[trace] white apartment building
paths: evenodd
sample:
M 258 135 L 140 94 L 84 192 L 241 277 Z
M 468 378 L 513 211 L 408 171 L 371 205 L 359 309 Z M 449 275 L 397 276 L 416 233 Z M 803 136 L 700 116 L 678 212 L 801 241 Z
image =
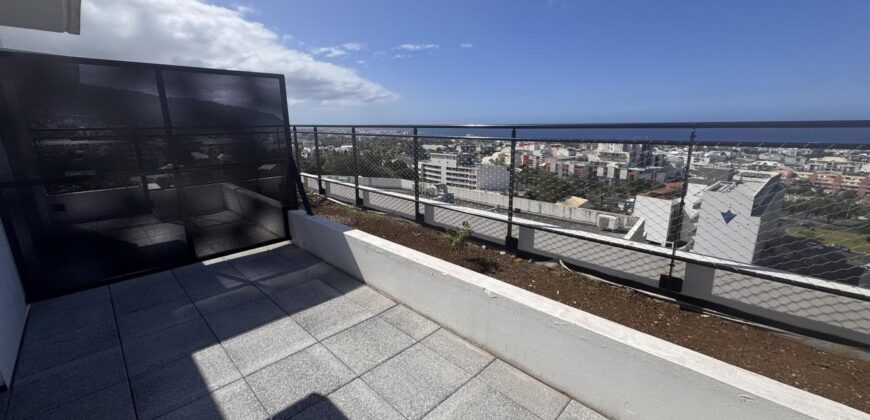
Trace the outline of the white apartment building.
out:
M 432 153 L 429 160 L 420 162 L 419 167 L 420 178 L 425 182 L 434 183 L 445 183 L 449 186 L 490 191 L 503 191 L 509 189 L 509 172 L 505 166 L 495 165 L 474 165 L 471 161 L 470 156 L 466 154 L 442 153 Z
M 692 251 L 701 254 L 714 256 L 745 263 L 753 263 L 764 248 L 766 243 L 776 234 L 778 220 L 780 216 L 785 190 L 780 184 L 780 175 L 774 172 L 754 171 L 739 171 L 731 181 L 719 181 L 706 188 L 702 195 L 695 239 Z

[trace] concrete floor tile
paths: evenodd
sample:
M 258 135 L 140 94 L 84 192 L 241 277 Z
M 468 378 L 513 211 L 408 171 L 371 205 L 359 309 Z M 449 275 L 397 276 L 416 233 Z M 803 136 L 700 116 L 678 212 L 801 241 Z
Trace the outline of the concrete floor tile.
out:
M 78 306 L 87 304 L 104 303 L 111 301 L 108 285 L 96 288 L 70 294 L 55 298 L 34 303 L 31 308 L 31 313 L 40 312 L 49 312 L 59 310 L 66 310 Z
M 317 278 L 336 290 L 343 294 L 345 294 L 364 285 L 364 284 L 351 276 L 339 270 L 335 270 L 328 273 L 320 275 Z
M 120 347 L 116 346 L 112 348 L 45 370 L 29 376 L 16 379 L 8 408 L 7 419 L 16 419 L 30 417 L 76 399 L 113 384 L 126 381 L 126 377 Z
M 364 285 L 355 289 L 345 293 L 345 297 L 364 307 L 375 314 L 380 313 L 397 304 L 395 302 L 372 288 Z
M 156 368 L 136 377 L 131 377 L 130 382 L 137 411 L 140 418 L 149 419 L 168 413 L 241 378 L 240 374 L 221 346 L 216 345 Z
M 16 370 L 16 374 L 22 377 L 116 346 L 120 344 L 117 330 L 112 322 L 102 322 L 91 326 L 68 331 L 60 332 L 40 341 L 25 340 L 19 352 Z
M 400 352 L 415 343 L 414 339 L 398 330 L 382 319 L 373 317 L 330 337 L 321 343 L 358 374 L 362 374 Z
M 246 333 L 270 323 L 289 316 L 266 296 L 261 296 L 220 311 L 211 312 L 204 315 L 205 320 L 220 340 L 225 341 Z
M 382 313 L 378 316 L 386 321 L 400 330 L 414 338 L 416 340 L 420 340 L 438 329 L 438 325 L 421 315 L 415 312 L 403 305 L 397 305 Z
M 100 300 L 73 306 L 60 305 L 56 306 L 47 306 L 36 304 L 29 312 L 26 332 L 23 344 L 31 342 L 36 343 L 51 338 L 56 335 L 85 328 L 89 328 L 99 325 L 115 325 L 112 305 L 110 300 Z
M 536 416 L 515 402 L 511 400 L 476 378 L 470 381 L 437 407 L 424 418 L 428 420 L 455 419 L 519 419 L 538 420 Z
M 218 295 L 209 296 L 200 300 L 193 300 L 196 307 L 204 314 L 224 310 L 259 297 L 265 296 L 254 286 L 249 284 Z
M 476 375 L 495 358 L 491 355 L 452 333 L 442 328 L 424 339 L 422 343 L 436 352 L 454 364 L 472 375 Z
M 362 379 L 393 406 L 408 418 L 418 420 L 466 382 L 471 376 L 423 345 L 417 344 L 363 375 Z
M 605 417 L 575 400 L 571 400 L 558 418 L 558 420 L 606 420 L 606 417 Z
M 118 315 L 117 320 L 119 330 L 123 340 L 128 340 L 154 333 L 163 329 L 200 318 L 200 315 L 192 303 L 186 297 L 131 313 L 127 314 Z
M 322 345 L 317 344 L 294 354 L 247 377 L 247 381 L 269 413 L 277 418 L 286 418 L 306 408 L 350 381 L 354 378 L 354 374 Z
M 343 420 L 350 419 L 373 420 L 404 420 L 403 416 L 392 407 L 360 379 L 356 379 L 292 418 L 294 419 L 321 420 Z
M 247 375 L 282 359 L 315 343 L 317 341 L 288 316 L 279 320 L 263 325 L 242 335 L 237 336 L 222 343 L 226 351 L 236 364 L 243 375 Z
M 230 260 L 230 263 L 246 278 L 250 281 L 255 282 L 261 281 L 277 275 L 293 271 L 297 271 L 298 268 L 291 264 L 285 259 L 277 255 L 270 253 L 263 253 L 265 254 L 251 256 Z
M 250 284 L 251 283 L 228 262 L 222 262 L 206 266 L 204 269 L 187 273 L 177 273 L 175 274 L 181 286 L 185 289 L 192 300 L 196 302 L 240 288 Z
M 61 419 L 122 420 L 126 419 L 135 420 L 136 416 L 129 387 L 126 380 L 99 390 L 75 400 L 56 407 L 29 419 L 31 420 L 44 419 L 44 420 Z
M 338 271 L 336 268 L 325 262 L 320 261 L 313 264 L 311 264 L 305 267 L 305 273 L 309 276 L 313 278 L 319 278 L 326 277 Z
M 5 419 L 6 412 L 8 407 L 8 403 L 10 395 L 10 391 L 8 389 L 4 391 L 0 391 L 0 419 Z
M 477 376 L 481 380 L 541 418 L 547 420 L 556 418 L 569 401 L 568 397 L 551 388 L 516 368 L 500 360 L 496 360 Z
M 265 294 L 271 294 L 293 287 L 300 285 L 313 279 L 306 273 L 304 269 L 300 269 L 295 271 L 289 271 L 265 278 L 252 282 L 257 287 Z
M 131 377 L 141 374 L 177 359 L 187 357 L 218 342 L 204 321 L 200 319 L 192 321 L 177 325 L 146 336 L 127 341 L 123 343 L 128 372 Z
M 319 340 L 326 338 L 345 329 L 369 318 L 375 314 L 344 297 L 340 297 L 325 302 L 313 307 L 292 315 L 292 318 L 298 322 L 303 328 Z
M 341 296 L 339 292 L 331 288 L 319 280 L 311 280 L 302 284 L 270 295 L 271 298 L 289 314 L 295 314 Z
M 238 380 L 196 400 L 161 417 L 160 420 L 168 420 L 173 419 L 183 420 L 195 418 L 206 419 L 244 420 L 268 419 L 268 415 L 244 380 Z
M 166 271 L 114 284 L 110 287 L 117 314 L 125 314 L 148 308 L 186 297 L 185 293 L 171 272 Z

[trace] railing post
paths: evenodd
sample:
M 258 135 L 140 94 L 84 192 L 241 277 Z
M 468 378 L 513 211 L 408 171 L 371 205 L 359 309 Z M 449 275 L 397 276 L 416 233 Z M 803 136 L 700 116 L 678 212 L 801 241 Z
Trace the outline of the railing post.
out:
M 413 167 L 414 194 L 415 216 L 415 220 L 419 223 L 424 223 L 426 217 L 420 211 L 420 199 L 419 195 L 420 191 L 419 146 L 418 127 L 413 127 Z
M 672 242 L 672 248 L 668 275 L 660 275 L 659 287 L 670 291 L 679 293 L 682 289 L 683 282 L 683 278 L 674 277 L 674 272 L 676 261 L 677 244 L 682 234 L 683 222 L 685 215 L 685 199 L 687 194 L 689 182 L 689 173 L 691 164 L 693 149 L 695 145 L 696 135 L 696 130 L 693 126 L 690 136 L 688 145 L 686 162 L 684 168 L 683 181 L 679 205 L 679 212 L 675 223 L 676 237 Z
M 518 247 L 518 239 L 513 236 L 513 215 L 514 213 L 513 200 L 515 193 L 515 173 L 516 167 L 515 163 L 516 157 L 516 142 L 517 132 L 516 128 L 513 128 L 511 133 L 509 171 L 508 212 L 507 232 L 505 239 L 505 245 L 508 250 L 516 251 Z
M 301 151 L 299 147 L 298 137 L 297 132 L 297 128 L 295 125 L 292 127 L 293 139 L 293 144 L 296 160 L 297 171 L 301 173 L 302 172 L 302 168 Z
M 359 181 L 359 171 L 358 156 L 359 156 L 357 144 L 356 127 L 351 127 L 352 151 L 353 155 L 354 177 L 354 189 L 355 205 L 360 208 L 364 207 L 363 206 L 363 201 L 360 196 Z
M 319 145 L 319 138 L 318 131 L 316 126 L 314 126 L 313 130 L 315 146 L 315 163 L 317 174 L 318 194 L 324 195 L 327 193 L 323 187 L 322 178 L 322 170 L 321 157 Z

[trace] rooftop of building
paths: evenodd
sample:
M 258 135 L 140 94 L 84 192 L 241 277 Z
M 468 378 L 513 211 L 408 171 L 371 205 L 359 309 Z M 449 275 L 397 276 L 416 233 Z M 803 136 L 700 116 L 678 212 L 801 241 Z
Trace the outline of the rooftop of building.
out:
M 523 418 L 534 419 L 603 418 L 592 410 L 467 341 L 447 329 L 302 250 L 288 245 L 200 263 L 40 302 L 32 307 L 6 418 L 71 418 L 100 416 L 113 419 L 138 418 L 372 418 L 384 419 L 455 418 Z

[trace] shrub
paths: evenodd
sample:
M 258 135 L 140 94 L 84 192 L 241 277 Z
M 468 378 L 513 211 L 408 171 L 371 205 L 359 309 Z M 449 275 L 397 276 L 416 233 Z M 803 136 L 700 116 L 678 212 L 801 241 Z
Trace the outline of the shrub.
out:
M 464 251 L 467 245 L 468 240 L 472 233 L 472 229 L 467 221 L 463 221 L 461 229 L 448 231 L 448 245 L 451 250 L 459 252 L 460 257 L 464 257 Z

